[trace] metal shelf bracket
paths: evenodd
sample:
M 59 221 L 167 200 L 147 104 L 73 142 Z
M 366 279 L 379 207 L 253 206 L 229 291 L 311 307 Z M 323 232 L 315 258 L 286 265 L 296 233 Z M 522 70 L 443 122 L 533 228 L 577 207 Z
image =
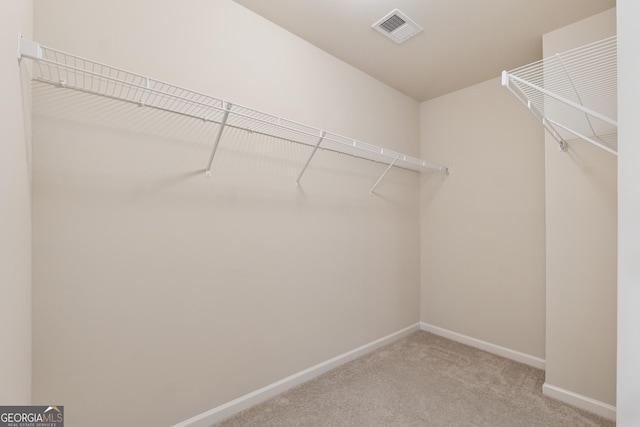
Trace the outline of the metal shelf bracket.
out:
M 322 130 L 320 136 L 304 166 L 296 180 L 296 186 L 300 186 L 300 181 L 303 175 L 317 151 L 326 134 L 326 132 Z
M 369 193 L 372 195 L 375 189 L 388 172 L 394 165 L 401 155 L 399 153 L 394 160 L 390 163 L 383 173 L 376 182 L 371 188 Z
M 223 132 L 226 125 L 229 114 L 232 104 L 227 103 L 223 117 L 219 127 L 215 141 L 212 150 L 207 166 L 205 173 L 205 177 L 211 177 L 211 168 L 213 160 L 215 155 Z

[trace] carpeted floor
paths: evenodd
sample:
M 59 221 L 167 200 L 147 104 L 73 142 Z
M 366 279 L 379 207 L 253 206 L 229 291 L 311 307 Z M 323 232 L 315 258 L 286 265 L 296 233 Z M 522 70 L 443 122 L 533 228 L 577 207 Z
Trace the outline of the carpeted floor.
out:
M 615 423 L 543 396 L 540 390 L 545 379 L 542 371 L 420 330 L 390 345 L 355 360 L 245 411 L 216 425 L 220 427 L 247 426 L 379 426 L 498 427 L 539 426 L 586 427 L 599 426 L 614 427 Z

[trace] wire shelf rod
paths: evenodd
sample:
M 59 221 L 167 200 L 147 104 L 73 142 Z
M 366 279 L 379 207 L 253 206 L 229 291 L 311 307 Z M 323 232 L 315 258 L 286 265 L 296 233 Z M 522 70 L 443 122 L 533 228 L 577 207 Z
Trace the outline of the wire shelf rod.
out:
M 406 165 L 414 166 L 409 168 L 406 166 L 399 165 L 398 167 L 415 171 L 416 169 L 434 171 L 447 171 L 444 167 L 426 162 L 426 161 L 408 156 L 404 156 L 403 161 Z M 313 136 L 313 133 L 297 130 L 293 130 L 277 123 L 271 122 L 242 114 L 234 111 L 229 114 L 238 117 L 242 117 L 251 122 L 258 122 L 264 128 L 274 127 L 279 128 L 286 133 L 295 133 L 307 136 Z M 288 140 L 305 145 L 313 145 L 297 140 L 293 140 L 284 135 L 274 135 L 273 128 L 270 132 L 261 130 L 256 128 L 252 128 L 245 124 L 238 125 L 227 123 L 226 126 L 266 136 L 275 136 L 279 138 Z M 120 101 L 140 106 L 139 101 L 101 93 L 94 90 L 75 87 L 66 87 L 69 89 Z M 165 108 L 158 106 L 145 104 L 145 107 L 153 108 L 161 111 L 217 123 L 221 122 L 213 120 L 201 114 L 187 113 Z M 374 154 L 380 154 L 379 150 L 362 145 L 355 145 L 359 149 Z M 351 153 L 352 157 L 373 161 L 377 163 L 388 163 L 383 160 L 378 160 L 356 154 Z M 213 109 L 217 111 L 225 111 L 222 107 L 193 101 L 197 104 L 201 104 L 204 107 Z M 345 145 L 345 142 L 331 137 L 325 137 L 324 141 L 328 141 L 341 145 Z M 44 79 L 36 77 L 34 80 L 49 84 L 54 83 L 51 79 Z M 321 147 L 324 149 L 332 152 L 345 154 L 344 152 L 336 149 Z
M 617 69 L 615 61 L 604 64 L 582 64 L 578 67 L 573 64 L 567 63 L 565 59 L 561 57 L 560 58 L 564 64 L 564 68 L 559 62 L 557 66 L 552 67 L 548 65 L 542 67 L 538 67 L 527 72 L 510 72 L 509 74 L 514 75 L 532 82 L 562 82 L 565 76 L 565 70 L 570 70 L 571 75 L 585 80 L 594 81 L 601 81 L 603 78 L 614 77 L 607 74 L 600 74 L 599 72 Z
M 613 126 L 618 126 L 616 121 L 597 112 L 583 106 L 575 102 L 560 96 L 551 91 L 546 89 L 542 87 L 536 86 L 518 77 L 511 75 L 510 78 L 524 85 L 532 87 L 548 96 L 566 104 L 581 111 L 599 119 Z
M 388 164 L 415 171 L 446 171 L 445 167 L 428 163 L 424 160 L 327 132 L 203 94 L 175 85 L 163 82 L 119 68 L 83 58 L 55 49 L 43 46 L 19 36 L 19 57 L 26 57 L 34 60 L 37 65 L 34 80 L 116 100 L 221 124 L 226 119 L 225 126 L 235 128 L 288 140 L 313 147 L 320 131 L 325 134 L 321 148 L 376 162 Z
M 444 167 L 429 163 L 423 160 L 404 155 L 403 162 L 408 166 L 399 165 L 398 167 L 415 171 L 430 171 L 435 172 L 448 170 Z M 280 136 L 276 135 L 272 132 L 262 131 L 258 129 L 253 129 L 246 126 L 238 126 L 227 122 L 226 127 L 234 128 L 265 136 L 275 137 L 288 140 L 292 142 L 308 146 L 313 145 L 302 141 L 289 139 L 284 135 Z M 94 95 L 99 95 L 103 97 L 135 105 L 140 105 L 139 101 L 136 101 L 106 94 L 98 93 L 92 90 L 74 87 L 66 87 L 69 89 Z M 221 123 L 198 114 L 182 113 L 157 106 L 147 105 L 145 107 L 156 109 L 161 111 L 180 115 L 191 118 L 199 119 L 216 123 Z M 326 147 L 320 147 L 321 149 L 341 154 L 348 154 L 355 158 L 360 158 L 379 163 L 388 164 L 383 160 L 379 160 L 344 152 L 339 150 Z M 271 122 L 264 121 L 260 124 L 265 128 L 281 126 L 284 132 L 293 132 L 292 130 Z M 334 138 L 329 137 L 325 137 L 324 141 L 328 141 L 340 145 L 345 145 L 345 143 Z M 373 154 L 380 154 L 378 150 L 357 146 L 361 150 L 365 150 Z M 36 77 L 33 79 L 47 84 L 52 84 L 51 79 L 43 79 Z M 204 106 L 219 111 L 224 111 L 221 107 L 206 105 Z M 260 120 L 255 118 L 246 116 L 247 120 L 255 122 Z M 242 117 L 243 115 L 234 111 L 232 115 Z M 305 133 L 301 131 L 295 131 L 298 133 Z M 312 136 L 308 132 L 306 135 Z
M 576 97 L 580 105 L 583 106 L 585 105 L 581 96 L 576 86 L 576 84 L 569 73 L 566 65 L 563 61 L 561 56 L 558 53 L 556 56 Z M 589 114 L 584 113 L 584 115 L 591 131 L 593 135 L 597 134 L 594 128 Z
M 508 75 L 505 70 L 502 77 L 502 84 L 508 88 L 512 94 L 513 94 L 527 107 L 530 112 L 543 126 L 558 143 L 561 150 L 566 150 L 566 142 L 554 127 L 546 119 L 543 113 L 537 108 L 535 103 L 532 103 L 525 93 L 522 92 L 521 88 L 510 84 L 510 80 Z
M 570 128 L 552 120 L 547 120 L 555 126 L 557 126 L 590 143 L 618 157 L 618 152 L 614 150 L 601 143 L 598 142 L 589 137 L 582 134 Z
M 617 96 L 617 38 L 614 36 L 539 60 L 503 73 L 502 84 L 520 99 L 553 136 L 563 145 L 567 137 L 560 135 L 559 130 L 595 145 L 615 155 L 615 150 L 608 146 L 617 144 L 617 122 L 616 118 Z M 570 120 L 572 126 L 561 123 L 566 120 Z M 588 136 L 584 132 L 593 134 Z
M 605 50 L 612 53 L 616 52 L 617 36 L 613 36 L 608 38 L 588 44 L 563 52 L 561 55 L 566 58 L 583 57 L 588 56 L 593 52 L 601 50 Z M 545 58 L 516 68 L 509 72 L 513 74 L 520 74 L 524 70 L 547 63 L 549 58 Z

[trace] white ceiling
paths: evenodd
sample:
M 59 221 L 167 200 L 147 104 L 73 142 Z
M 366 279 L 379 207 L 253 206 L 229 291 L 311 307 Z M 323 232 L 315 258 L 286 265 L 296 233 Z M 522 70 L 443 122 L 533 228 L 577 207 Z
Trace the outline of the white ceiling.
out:
M 508 70 L 541 59 L 541 35 L 615 6 L 615 0 L 235 0 L 235 1 L 296 35 L 418 101 L 422 101 L 499 76 L 502 70 Z M 426 30 L 399 45 L 372 29 L 373 24 L 396 7 Z

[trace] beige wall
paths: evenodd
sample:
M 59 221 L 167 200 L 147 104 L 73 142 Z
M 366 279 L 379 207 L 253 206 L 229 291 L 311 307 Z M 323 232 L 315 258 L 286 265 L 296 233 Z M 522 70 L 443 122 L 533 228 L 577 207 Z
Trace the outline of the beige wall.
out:
M 546 237 L 547 269 L 546 384 L 573 392 L 615 406 L 616 346 L 616 297 L 617 193 L 616 189 L 617 157 L 584 142 L 571 143 L 567 152 L 559 151 L 556 141 L 546 134 L 545 167 L 546 191 Z M 615 8 L 588 19 L 547 34 L 543 38 L 543 56 L 547 57 L 616 34 Z
M 421 155 L 425 158 L 436 159 L 451 167 L 452 174 L 443 180 L 439 176 L 423 177 L 421 185 L 421 320 L 429 324 L 540 358 L 544 358 L 544 267 L 544 166 L 542 129 L 515 98 L 501 86 L 498 78 L 421 103 Z
M 117 411 L 119 425 L 171 425 L 419 321 L 418 175 L 402 170 L 392 170 L 373 196 L 367 192 L 386 166 L 328 152 L 319 152 L 304 176 L 301 189 L 293 186 L 311 148 L 233 130 L 226 131 L 213 166 L 213 177 L 207 180 L 202 174 L 217 128 L 211 125 L 36 84 L 34 88 L 34 402 L 63 402 L 70 426 L 113 426 L 114 420 L 103 415 L 106 407 Z M 201 1 L 114 0 L 108 4 L 78 0 L 37 1 L 35 11 L 36 41 L 106 62 L 379 145 L 418 154 L 418 104 L 227 0 Z
M 417 176 L 405 171 L 392 170 L 373 197 L 367 193 L 385 166 L 320 151 L 297 190 L 292 184 L 310 149 L 236 131 L 226 132 L 209 181 L 201 175 L 216 127 L 38 85 L 34 89 L 34 403 L 61 402 L 67 407 L 69 425 L 113 425 L 113 419 L 93 417 L 105 407 L 117 407 L 126 425 L 170 425 L 420 320 L 425 322 L 547 360 L 547 383 L 615 405 L 615 313 L 615 275 L 611 277 L 611 263 L 615 263 L 615 195 L 610 160 L 582 145 L 562 154 L 546 142 L 547 222 L 547 329 L 545 345 L 545 154 L 541 127 L 495 79 L 419 105 L 229 1 L 118 1 L 105 5 L 78 0 L 36 1 L 36 41 L 379 145 L 418 154 L 418 128 L 421 157 L 452 166 L 452 175 Z M 570 29 L 562 36 L 548 35 L 544 44 L 583 41 Z M 18 218 L 25 219 L 24 183 L 0 194 L 20 194 Z M 18 246 L 25 244 L 26 227 L 10 228 Z M 26 331 L 16 329 L 6 332 L 21 341 L 26 356 Z M 577 218 L 586 208 L 591 214 L 586 221 Z M 26 285 L 16 288 L 24 302 Z M 27 9 L 28 2 L 5 3 Z M 14 109 L 15 98 L 0 104 Z M 0 360 L 3 369 L 17 362 Z M 16 174 L 24 177 L 27 163 Z
M 618 58 L 618 117 L 619 123 L 618 198 L 618 223 L 619 227 L 618 242 L 619 253 L 618 272 L 618 333 L 617 376 L 617 426 L 622 427 L 632 427 L 640 424 L 640 407 L 638 403 L 640 396 L 640 344 L 638 329 L 640 322 L 640 266 L 640 220 L 640 170 L 638 166 L 640 162 L 640 122 L 637 115 L 640 110 L 640 85 L 638 79 L 640 72 L 640 61 L 638 55 L 638 47 L 640 43 L 640 28 L 637 24 L 637 19 L 640 14 L 640 3 L 634 0 L 618 0 L 617 6 Z
M 28 80 L 28 67 L 24 64 L 20 66 L 17 59 L 17 32 L 31 36 L 33 20 L 33 3 L 27 0 L 5 0 L 0 3 L 0 172 L 0 343 L 0 405 L 21 405 L 30 404 L 31 398 L 31 263 L 30 136 L 30 100 Z

